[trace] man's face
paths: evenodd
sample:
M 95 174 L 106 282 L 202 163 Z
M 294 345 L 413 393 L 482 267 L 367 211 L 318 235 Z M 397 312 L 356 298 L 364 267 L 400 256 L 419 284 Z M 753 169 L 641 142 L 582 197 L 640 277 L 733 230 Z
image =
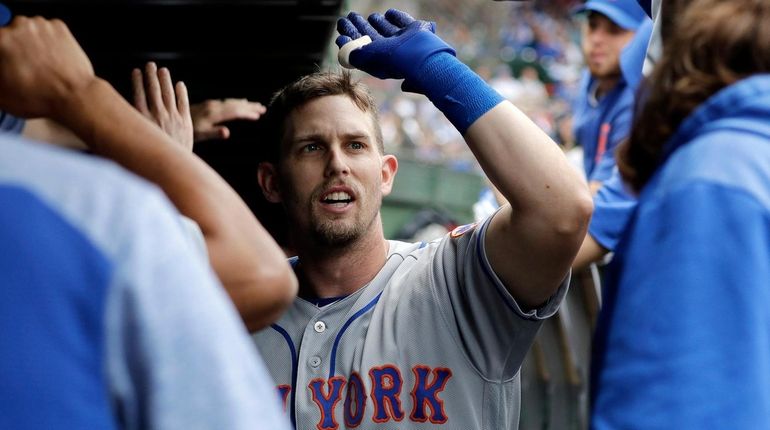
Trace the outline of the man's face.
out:
M 288 116 L 282 141 L 281 160 L 275 176 L 277 180 L 274 198 L 270 200 L 283 202 L 296 241 L 311 238 L 318 245 L 340 247 L 352 242 L 379 225 L 379 211 L 383 196 L 390 192 L 397 165 L 395 157 L 381 155 L 376 139 L 372 115 L 358 108 L 348 96 L 336 95 L 317 98 L 296 109 Z
M 619 77 L 621 73 L 619 59 L 622 49 L 630 42 L 634 35 L 633 31 L 623 29 L 602 14 L 594 12 L 590 12 L 583 29 L 582 46 L 586 63 L 592 75 L 598 79 L 603 79 Z

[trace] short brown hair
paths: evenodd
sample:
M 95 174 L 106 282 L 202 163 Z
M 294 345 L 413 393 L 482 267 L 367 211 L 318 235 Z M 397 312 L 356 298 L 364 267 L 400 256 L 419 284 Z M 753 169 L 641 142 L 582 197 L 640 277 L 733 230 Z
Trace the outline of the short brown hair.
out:
M 375 132 L 375 138 L 380 153 L 384 152 L 382 131 L 379 122 L 379 115 L 376 103 L 368 88 L 361 82 L 353 79 L 351 73 L 347 71 L 338 72 L 330 71 L 328 72 L 317 72 L 304 76 L 282 88 L 274 94 L 270 102 L 265 118 L 266 134 L 270 147 L 268 154 L 269 161 L 277 162 L 280 156 L 280 144 L 284 132 L 286 119 L 293 110 L 314 99 L 326 96 L 344 95 L 350 98 L 357 107 L 371 115 Z

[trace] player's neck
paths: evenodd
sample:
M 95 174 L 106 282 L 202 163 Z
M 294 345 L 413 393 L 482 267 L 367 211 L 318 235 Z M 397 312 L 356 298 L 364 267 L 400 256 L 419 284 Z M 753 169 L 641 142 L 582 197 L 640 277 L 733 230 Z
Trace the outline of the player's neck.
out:
M 318 298 L 334 297 L 352 294 L 370 282 L 382 268 L 387 257 L 389 244 L 383 235 L 382 230 L 373 229 L 369 234 L 348 246 L 341 248 L 323 248 L 308 246 L 298 248 L 299 263 L 297 270 L 301 290 L 312 291 Z
M 594 94 L 597 100 L 600 99 L 614 88 L 618 84 L 619 80 L 619 76 L 611 76 L 609 77 L 598 78 L 597 81 L 595 92 Z

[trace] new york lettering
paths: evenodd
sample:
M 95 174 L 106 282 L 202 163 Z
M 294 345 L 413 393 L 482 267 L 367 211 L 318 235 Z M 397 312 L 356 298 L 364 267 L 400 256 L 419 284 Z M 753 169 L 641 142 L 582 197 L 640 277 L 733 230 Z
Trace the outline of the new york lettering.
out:
M 367 392 L 362 376 L 354 371 L 349 377 L 335 376 L 329 379 L 318 378 L 311 380 L 307 387 L 320 412 L 320 419 L 316 426 L 317 430 L 336 430 L 340 427 L 335 417 L 336 410 L 342 400 L 342 414 L 346 428 L 354 428 L 360 425 L 366 416 L 367 406 L 372 405 L 369 417 L 373 422 L 384 423 L 392 420 L 398 422 L 407 417 L 401 397 L 404 390 L 404 382 L 400 369 L 392 364 L 371 368 L 368 373 L 371 389 Z M 409 393 L 411 398 L 408 420 L 415 422 L 428 422 L 442 425 L 448 421 L 443 400 L 438 396 L 445 388 L 453 372 L 447 368 L 432 368 L 422 365 L 416 365 L 411 369 L 414 377 L 414 382 Z M 286 411 L 290 387 L 286 385 L 279 385 L 278 388 Z

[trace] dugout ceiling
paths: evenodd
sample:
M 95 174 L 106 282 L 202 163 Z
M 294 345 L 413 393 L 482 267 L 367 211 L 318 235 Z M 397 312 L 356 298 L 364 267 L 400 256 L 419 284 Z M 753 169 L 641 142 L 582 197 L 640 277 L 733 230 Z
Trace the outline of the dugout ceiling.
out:
M 322 63 L 335 29 L 336 18 L 340 15 L 343 0 L 19 0 L 3 0 L 15 15 L 41 15 L 48 18 L 59 18 L 66 22 L 93 62 L 96 73 L 109 81 L 126 97 L 130 97 L 130 70 L 152 60 L 171 69 L 173 80 L 184 80 L 188 87 L 192 103 L 211 98 L 244 97 L 266 104 L 274 91 L 297 77 L 315 70 Z M 225 177 L 254 209 L 255 202 L 254 147 L 260 143 L 259 125 L 241 123 L 232 125 L 233 137 L 225 142 L 210 142 L 196 146 L 196 152 Z

